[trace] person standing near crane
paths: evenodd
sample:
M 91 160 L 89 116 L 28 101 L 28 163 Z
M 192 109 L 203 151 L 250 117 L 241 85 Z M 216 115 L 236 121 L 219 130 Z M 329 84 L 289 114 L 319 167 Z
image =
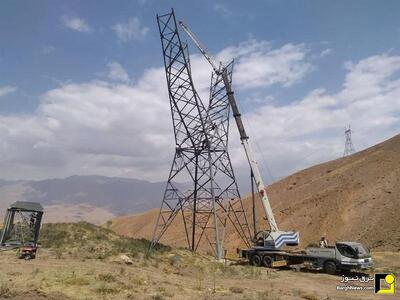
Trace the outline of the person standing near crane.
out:
M 322 237 L 321 238 L 319 244 L 320 248 L 324 248 L 328 247 L 328 242 L 324 236 Z

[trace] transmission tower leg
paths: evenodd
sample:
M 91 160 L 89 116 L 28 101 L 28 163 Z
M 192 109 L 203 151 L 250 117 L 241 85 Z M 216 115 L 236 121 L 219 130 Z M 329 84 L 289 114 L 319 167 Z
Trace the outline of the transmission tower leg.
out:
M 192 222 L 192 243 L 191 250 L 194 251 L 195 251 L 195 243 L 196 225 L 196 217 L 197 211 L 196 213 L 197 205 L 197 191 L 198 185 L 197 187 L 198 179 L 198 155 L 196 155 L 196 163 L 195 174 L 193 202 Z

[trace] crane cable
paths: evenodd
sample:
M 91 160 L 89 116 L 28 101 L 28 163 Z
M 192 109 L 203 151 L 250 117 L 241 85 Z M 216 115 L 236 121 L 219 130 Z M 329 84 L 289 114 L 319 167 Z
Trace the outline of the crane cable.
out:
M 261 157 L 261 168 L 265 171 L 265 169 L 267 173 L 270 178 L 270 184 L 267 185 L 269 185 L 275 182 L 275 179 L 267 163 L 263 152 L 257 139 L 250 121 L 249 120 L 246 116 L 247 111 L 242 109 L 244 108 L 239 104 L 241 103 L 237 103 L 238 108 L 239 106 L 240 111 L 245 112 L 242 114 L 242 118 L 247 125 L 246 127 L 250 129 L 249 130 L 251 134 L 251 138 L 254 142 L 254 144 L 256 147 L 256 153 L 259 153 Z M 266 172 L 262 172 L 265 174 Z

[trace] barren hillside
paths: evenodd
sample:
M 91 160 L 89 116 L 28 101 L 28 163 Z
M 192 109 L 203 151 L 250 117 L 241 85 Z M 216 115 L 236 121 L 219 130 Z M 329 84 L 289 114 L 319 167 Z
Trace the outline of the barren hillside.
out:
M 280 228 L 285 230 L 294 229 L 300 231 L 302 247 L 310 243 L 316 243 L 321 236 L 326 236 L 330 241 L 339 240 L 358 240 L 375 249 L 396 251 L 400 249 L 400 197 L 400 134 L 382 143 L 350 156 L 314 166 L 291 175 L 271 185 L 268 189 L 276 219 Z M 158 210 L 154 209 L 142 214 L 121 217 L 114 220 L 111 228 L 119 233 L 134 237 L 151 238 L 153 227 Z M 180 222 L 178 220 L 162 240 L 163 243 L 178 246 L 186 246 Z M 226 244 L 230 251 L 241 245 L 235 233 L 228 229 L 227 233 Z M 261 206 L 258 200 L 257 212 L 258 228 L 262 228 L 264 223 Z M 245 199 L 247 209 L 250 210 L 250 198 Z

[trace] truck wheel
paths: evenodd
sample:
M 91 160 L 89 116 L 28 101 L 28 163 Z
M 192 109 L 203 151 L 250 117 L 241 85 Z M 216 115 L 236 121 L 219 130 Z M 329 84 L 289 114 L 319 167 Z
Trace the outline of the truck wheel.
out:
M 273 259 L 273 258 L 267 255 L 266 254 L 263 258 L 263 265 L 266 267 L 270 268 L 272 267 Z
M 262 261 L 260 256 L 258 254 L 254 254 L 251 258 L 250 262 L 251 262 L 252 265 L 257 266 L 261 266 Z
M 336 265 L 334 262 L 330 261 L 326 262 L 325 261 L 324 268 L 324 272 L 332 275 L 336 274 L 337 270 Z

